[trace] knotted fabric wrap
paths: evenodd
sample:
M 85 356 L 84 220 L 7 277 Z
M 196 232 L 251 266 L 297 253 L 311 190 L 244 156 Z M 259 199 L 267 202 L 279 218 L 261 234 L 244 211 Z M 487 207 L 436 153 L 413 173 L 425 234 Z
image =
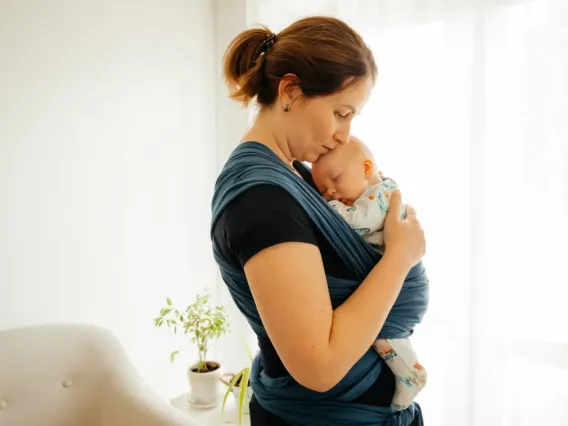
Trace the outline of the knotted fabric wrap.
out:
M 325 201 L 315 190 L 292 171 L 267 146 L 254 142 L 246 142 L 235 149 L 227 162 L 216 183 L 212 205 L 212 228 L 223 210 L 233 199 L 255 185 L 268 184 L 282 188 L 289 192 L 305 210 L 318 228 L 358 279 L 354 281 L 327 276 L 328 287 L 333 307 L 339 306 L 351 295 L 381 258 L 379 252 L 360 237 Z M 271 378 L 265 374 L 259 357 L 254 358 L 251 379 L 251 386 L 260 405 L 293 426 L 406 426 L 411 423 L 417 410 L 415 404 L 402 412 L 396 412 L 389 407 L 380 407 L 350 402 L 367 390 L 377 379 L 382 368 L 388 368 L 371 347 L 337 385 L 325 392 L 317 392 L 303 387 L 290 376 Z M 428 300 L 428 280 L 423 267 L 420 263 L 410 270 L 402 289 L 378 337 L 383 338 L 401 338 L 410 336 L 415 325 L 420 322 L 427 308 Z M 242 268 L 225 259 L 214 242 L 213 250 L 223 278 L 239 310 L 244 314 L 255 333 L 264 338 L 268 337 L 260 318 Z

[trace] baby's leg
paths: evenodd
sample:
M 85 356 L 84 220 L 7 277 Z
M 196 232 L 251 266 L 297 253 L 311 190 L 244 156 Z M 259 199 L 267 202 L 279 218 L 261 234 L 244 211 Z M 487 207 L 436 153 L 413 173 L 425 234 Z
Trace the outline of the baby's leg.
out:
M 393 408 L 397 410 L 404 410 L 411 404 L 418 393 L 424 388 L 427 378 L 426 370 L 418 363 L 417 356 L 412 347 L 409 339 L 406 338 L 402 339 L 384 339 L 376 340 L 373 346 L 386 363 L 396 377 L 396 386 L 392 404 Z

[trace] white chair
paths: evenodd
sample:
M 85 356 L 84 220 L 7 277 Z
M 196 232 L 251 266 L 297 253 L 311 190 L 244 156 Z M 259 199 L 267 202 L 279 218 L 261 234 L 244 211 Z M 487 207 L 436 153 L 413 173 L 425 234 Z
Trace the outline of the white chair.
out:
M 79 325 L 43 325 L 0 331 L 0 426 L 198 426 L 188 416 L 164 401 L 144 382 L 134 369 L 116 338 L 108 331 L 93 326 Z

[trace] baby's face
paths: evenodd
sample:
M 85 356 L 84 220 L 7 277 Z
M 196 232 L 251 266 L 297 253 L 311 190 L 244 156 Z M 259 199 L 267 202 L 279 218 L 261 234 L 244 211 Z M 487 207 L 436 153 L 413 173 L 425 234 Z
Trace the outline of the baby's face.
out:
M 356 149 L 352 149 L 349 144 L 339 146 L 329 153 L 319 158 L 312 166 L 312 175 L 315 183 L 319 191 L 326 200 L 338 200 L 350 206 L 369 186 L 369 174 L 366 170 L 366 159 L 361 157 Z

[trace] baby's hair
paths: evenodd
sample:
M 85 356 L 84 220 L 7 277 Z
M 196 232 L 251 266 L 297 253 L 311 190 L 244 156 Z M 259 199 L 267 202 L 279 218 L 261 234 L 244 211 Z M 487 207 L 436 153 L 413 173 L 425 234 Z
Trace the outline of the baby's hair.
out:
M 374 164 L 375 162 L 374 155 L 373 153 L 367 145 L 360 139 L 352 135 L 351 134 L 349 144 L 355 151 L 356 149 L 358 153 L 360 153 L 362 157 L 370 159 Z

